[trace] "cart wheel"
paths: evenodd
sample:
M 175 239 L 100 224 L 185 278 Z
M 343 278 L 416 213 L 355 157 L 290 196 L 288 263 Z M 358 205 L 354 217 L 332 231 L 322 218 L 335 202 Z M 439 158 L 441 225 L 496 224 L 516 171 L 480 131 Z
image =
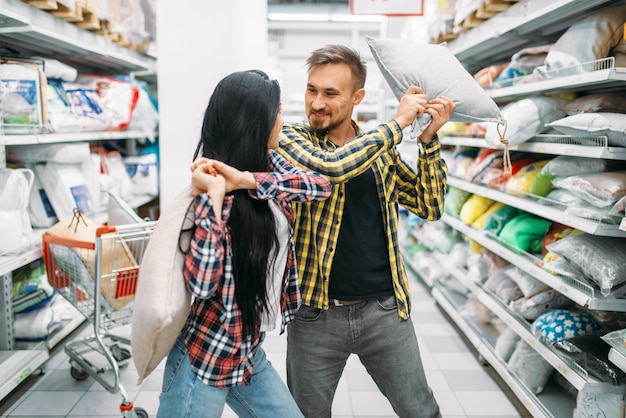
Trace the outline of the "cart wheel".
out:
M 89 375 L 87 371 L 76 368 L 72 366 L 70 370 L 70 373 L 73 378 L 79 381 L 86 380 Z
M 149 416 L 146 410 L 142 408 L 135 408 L 135 410 L 137 418 L 149 418 Z
M 110 347 L 109 347 L 113 356 L 117 362 L 124 362 L 124 361 L 129 359 L 131 356 L 130 350 L 127 349 L 116 344 Z

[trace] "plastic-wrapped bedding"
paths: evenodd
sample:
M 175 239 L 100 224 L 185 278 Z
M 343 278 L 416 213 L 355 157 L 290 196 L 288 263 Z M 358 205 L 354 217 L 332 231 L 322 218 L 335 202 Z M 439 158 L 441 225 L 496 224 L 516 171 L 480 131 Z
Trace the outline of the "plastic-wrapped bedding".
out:
M 565 259 L 583 272 L 584 276 L 597 285 L 604 296 L 608 296 L 616 288 L 626 282 L 626 239 L 615 237 L 596 236 L 588 234 L 581 234 L 561 239 L 545 247 L 551 252 Z

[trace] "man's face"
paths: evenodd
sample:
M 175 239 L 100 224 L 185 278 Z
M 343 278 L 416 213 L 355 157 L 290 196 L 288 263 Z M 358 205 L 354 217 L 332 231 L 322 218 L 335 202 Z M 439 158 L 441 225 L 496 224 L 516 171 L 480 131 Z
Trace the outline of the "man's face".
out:
M 344 123 L 350 123 L 354 106 L 360 101 L 355 94 L 352 74 L 347 64 L 340 63 L 336 64 L 327 64 L 314 66 L 309 72 L 305 100 L 305 109 L 312 131 L 329 131 Z

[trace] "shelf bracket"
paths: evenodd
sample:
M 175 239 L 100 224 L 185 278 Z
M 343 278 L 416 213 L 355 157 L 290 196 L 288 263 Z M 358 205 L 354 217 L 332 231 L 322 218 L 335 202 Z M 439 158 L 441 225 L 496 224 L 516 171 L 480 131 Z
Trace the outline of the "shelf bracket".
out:
M 14 348 L 13 316 L 12 307 L 12 277 L 11 273 L 0 276 L 0 351 L 13 350 Z

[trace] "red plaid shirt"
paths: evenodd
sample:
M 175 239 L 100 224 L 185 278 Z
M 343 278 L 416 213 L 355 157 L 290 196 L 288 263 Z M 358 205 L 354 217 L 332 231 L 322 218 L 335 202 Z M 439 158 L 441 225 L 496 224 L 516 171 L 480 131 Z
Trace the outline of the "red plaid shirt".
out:
M 208 194 L 200 194 L 193 200 L 196 229 L 185 261 L 184 274 L 187 286 L 195 297 L 185 326 L 182 333 L 189 351 L 192 368 L 204 383 L 218 387 L 226 387 L 242 384 L 249 385 L 253 367 L 252 359 L 264 336 L 257 328 L 253 335 L 244 334 L 241 314 L 235 300 L 235 285 L 233 276 L 231 238 L 226 223 L 231 210 L 233 197 L 226 197 L 222 209 L 222 224 L 216 223 L 212 203 Z M 281 334 L 292 319 L 301 302 L 298 284 L 293 239 L 294 220 L 290 202 L 304 202 L 327 199 L 331 194 L 330 184 L 324 176 L 295 167 L 274 151 L 270 151 L 270 172 L 254 174 L 258 188 L 249 192 L 253 198 L 265 200 L 273 199 L 279 204 L 289 223 L 290 235 L 288 257 L 285 269 L 280 303 L 282 315 Z

